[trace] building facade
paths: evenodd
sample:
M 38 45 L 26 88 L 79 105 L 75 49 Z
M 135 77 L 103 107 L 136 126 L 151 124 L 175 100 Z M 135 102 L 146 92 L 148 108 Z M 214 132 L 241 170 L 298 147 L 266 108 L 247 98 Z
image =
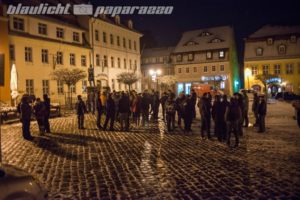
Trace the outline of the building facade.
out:
M 67 91 L 67 86 L 64 84 L 51 78 L 51 74 L 54 70 L 62 68 L 72 69 L 77 68 L 81 69 L 87 73 L 90 62 L 89 55 L 90 57 L 91 48 L 89 44 L 85 41 L 84 36 L 86 30 L 77 25 L 72 23 L 71 19 L 60 20 L 53 18 L 38 16 L 39 17 L 22 15 L 19 16 L 9 15 L 9 40 L 10 62 L 11 64 L 15 64 L 18 75 L 18 90 L 21 95 L 24 94 L 34 95 L 37 97 L 42 97 L 44 93 L 49 95 L 53 102 L 64 104 L 65 100 L 65 94 Z M 87 82 L 87 78 L 71 87 L 71 92 L 77 95 L 86 93 Z
M 10 75 L 9 54 L 9 50 L 8 45 L 9 47 L 8 40 L 9 42 L 8 35 L 8 19 L 6 18 L 3 5 L 0 4 L 0 102 L 9 103 L 10 103 L 11 98 L 10 97 Z
M 239 72 L 235 45 L 234 34 L 232 28 L 227 26 L 217 27 L 184 32 L 172 55 L 172 62 L 174 65 L 177 82 L 177 93 L 184 92 L 188 95 L 193 84 L 209 84 L 213 88 L 218 88 L 228 94 L 231 94 L 239 89 Z
M 264 91 L 263 85 L 260 81 L 255 79 L 256 75 L 263 74 L 270 74 L 275 76 L 266 82 L 273 83 L 268 85 L 268 93 L 276 94 L 277 92 L 286 91 L 294 92 L 300 95 L 300 26 L 286 26 L 286 27 L 266 25 L 245 39 L 244 68 L 245 88 L 254 89 L 261 92 Z
M 92 65 L 94 68 L 95 80 L 95 84 L 101 87 L 109 86 L 111 90 L 121 91 L 128 89 L 127 86 L 117 80 L 118 73 L 129 72 L 136 73 L 139 78 L 141 67 L 140 61 L 141 57 L 140 52 L 140 37 L 143 35 L 133 28 L 133 23 L 130 19 L 126 24 L 122 24 L 119 16 L 115 16 L 114 18 L 109 18 L 102 14 L 99 18 L 79 17 L 80 24 L 89 30 L 89 40 L 92 47 Z M 141 79 L 137 83 L 132 85 L 132 89 L 139 91 L 141 90 Z
M 159 82 L 162 81 L 163 77 L 170 76 L 174 76 L 174 67 L 171 61 L 171 55 L 174 49 L 174 47 L 166 47 L 164 48 L 154 48 L 144 49 L 142 53 L 142 58 L 141 60 L 142 64 L 141 68 L 142 76 L 142 90 L 164 90 L 169 89 L 174 90 L 172 84 L 168 84 L 164 82 Z M 150 74 L 151 71 L 156 72 L 160 72 L 160 74 Z

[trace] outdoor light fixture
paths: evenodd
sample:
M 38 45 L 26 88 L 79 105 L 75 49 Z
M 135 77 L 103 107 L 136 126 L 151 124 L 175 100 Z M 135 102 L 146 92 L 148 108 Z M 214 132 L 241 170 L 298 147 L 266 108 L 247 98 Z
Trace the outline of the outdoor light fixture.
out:
M 245 72 L 245 76 L 247 77 L 248 87 L 248 91 L 250 88 L 249 78 L 251 75 L 251 70 L 248 68 L 246 68 Z
M 162 73 L 163 72 L 159 69 L 155 69 L 157 70 L 150 69 L 149 72 L 149 73 L 151 76 L 153 82 L 157 81 L 155 82 L 157 82 L 157 86 L 156 86 L 158 90 L 158 81 L 157 76 L 161 75 Z

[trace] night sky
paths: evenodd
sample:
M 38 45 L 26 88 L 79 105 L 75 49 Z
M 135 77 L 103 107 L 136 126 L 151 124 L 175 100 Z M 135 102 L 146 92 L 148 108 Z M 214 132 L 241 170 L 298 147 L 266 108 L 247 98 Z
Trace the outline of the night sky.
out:
M 156 6 L 161 5 L 170 5 L 174 6 L 174 12 L 170 15 L 129 15 L 131 16 L 121 15 L 121 19 L 126 19 L 131 18 L 134 22 L 134 28 L 146 34 L 142 41 L 146 47 L 175 46 L 181 36 L 182 32 L 190 30 L 216 26 L 229 25 L 233 26 L 235 32 L 238 49 L 239 58 L 242 59 L 243 49 L 243 38 L 252 33 L 265 24 L 294 25 L 300 24 L 300 1 L 284 0 L 280 1 L 270 0 L 196 0 L 182 0 L 178 1 L 158 0 L 107 0 L 99 1 L 95 0 L 90 2 L 95 5 L 107 6 L 110 5 L 133 5 L 137 6 L 142 5 Z

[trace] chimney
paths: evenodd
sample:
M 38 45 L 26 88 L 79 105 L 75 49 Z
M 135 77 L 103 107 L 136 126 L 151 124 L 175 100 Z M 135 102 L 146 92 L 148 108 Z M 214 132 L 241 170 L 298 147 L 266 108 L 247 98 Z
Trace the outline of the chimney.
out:
M 115 23 L 119 25 L 120 25 L 120 17 L 121 16 L 117 15 L 115 17 Z
M 128 20 L 128 24 L 127 24 L 129 29 L 133 29 L 133 24 L 132 20 Z

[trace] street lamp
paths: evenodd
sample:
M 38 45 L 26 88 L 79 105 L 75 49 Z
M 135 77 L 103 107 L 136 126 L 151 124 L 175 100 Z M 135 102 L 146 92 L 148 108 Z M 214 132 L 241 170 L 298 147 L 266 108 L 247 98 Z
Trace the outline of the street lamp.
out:
M 155 69 L 157 70 L 150 69 L 149 72 L 150 76 L 151 74 L 152 80 L 153 81 L 157 83 L 156 90 L 158 90 L 158 81 L 157 76 L 161 75 L 161 73 L 162 73 L 160 69 Z
M 248 91 L 250 88 L 249 78 L 251 75 L 251 70 L 248 68 L 246 68 L 245 73 L 246 78 L 247 76 L 248 86 Z

